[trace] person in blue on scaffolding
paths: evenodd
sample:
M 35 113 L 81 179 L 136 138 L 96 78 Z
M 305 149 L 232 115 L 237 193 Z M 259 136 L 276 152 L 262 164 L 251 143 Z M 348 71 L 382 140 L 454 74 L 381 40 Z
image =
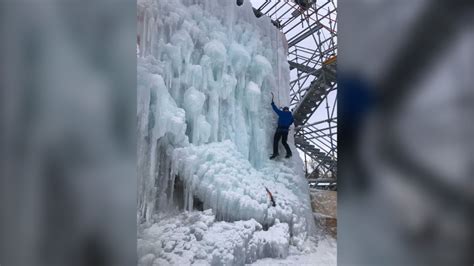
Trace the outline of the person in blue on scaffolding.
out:
M 274 159 L 279 155 L 278 150 L 278 143 L 281 138 L 282 143 L 286 151 L 286 158 L 290 158 L 292 155 L 291 149 L 287 143 L 287 139 L 289 131 L 289 127 L 293 124 L 294 120 L 293 116 L 288 107 L 285 107 L 281 110 L 275 105 L 274 100 L 274 96 L 272 92 L 272 100 L 271 105 L 273 109 L 278 116 L 278 125 L 274 136 L 273 149 L 273 153 L 269 159 Z

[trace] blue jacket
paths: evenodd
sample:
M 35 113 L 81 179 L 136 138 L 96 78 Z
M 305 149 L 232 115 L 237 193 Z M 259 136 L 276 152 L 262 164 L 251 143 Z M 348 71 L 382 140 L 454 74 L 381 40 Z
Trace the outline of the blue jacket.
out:
M 273 109 L 278 116 L 278 128 L 281 128 L 288 129 L 294 121 L 292 114 L 290 111 L 283 111 L 277 108 L 275 104 L 272 101 L 272 105 L 271 103 Z

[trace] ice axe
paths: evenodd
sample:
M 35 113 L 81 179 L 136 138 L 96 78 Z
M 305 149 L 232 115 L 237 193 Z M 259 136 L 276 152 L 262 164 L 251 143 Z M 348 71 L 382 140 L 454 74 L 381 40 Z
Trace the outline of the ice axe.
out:
M 268 195 L 269 195 L 271 202 L 273 207 L 276 207 L 276 203 L 275 202 L 272 194 L 266 186 L 264 186 Z

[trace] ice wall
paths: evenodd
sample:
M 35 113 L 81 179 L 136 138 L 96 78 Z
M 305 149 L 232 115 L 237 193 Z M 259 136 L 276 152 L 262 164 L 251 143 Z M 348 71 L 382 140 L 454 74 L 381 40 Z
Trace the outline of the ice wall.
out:
M 138 219 L 139 223 L 154 222 L 154 214 L 175 208 L 175 187 L 177 175 L 184 186 L 183 202 L 186 209 L 192 209 L 194 197 L 203 202 L 205 208 L 212 208 L 218 219 L 230 221 L 254 219 L 261 224 L 270 226 L 277 220 L 288 224 L 293 243 L 297 244 L 303 240 L 312 225 L 308 188 L 303 176 L 302 163 L 297 155 L 290 160 L 269 161 L 268 157 L 272 152 L 272 143 L 277 117 L 270 108 L 271 92 L 275 95 L 277 105 L 286 106 L 289 101 L 289 67 L 286 60 L 286 39 L 271 23 L 269 17 L 255 18 L 248 0 L 242 7 L 238 7 L 233 0 L 209 0 L 203 1 L 181 0 L 139 0 L 137 17 L 138 97 L 138 170 L 139 180 Z M 277 206 L 271 207 L 265 186 L 275 195 Z M 296 154 L 291 132 L 288 141 Z

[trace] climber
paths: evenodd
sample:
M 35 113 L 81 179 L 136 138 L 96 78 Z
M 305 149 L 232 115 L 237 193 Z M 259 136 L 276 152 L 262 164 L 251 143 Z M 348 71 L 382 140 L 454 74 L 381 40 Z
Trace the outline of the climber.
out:
M 290 112 L 288 107 L 284 107 L 283 110 L 279 110 L 274 103 L 274 98 L 272 93 L 272 101 L 271 105 L 273 109 L 278 116 L 278 125 L 274 136 L 273 149 L 273 153 L 270 159 L 274 159 L 279 155 L 278 150 L 278 143 L 281 137 L 282 143 L 285 148 L 286 152 L 286 158 L 292 157 L 292 153 L 287 143 L 287 139 L 289 131 L 289 127 L 293 124 L 294 120 L 291 112 Z

